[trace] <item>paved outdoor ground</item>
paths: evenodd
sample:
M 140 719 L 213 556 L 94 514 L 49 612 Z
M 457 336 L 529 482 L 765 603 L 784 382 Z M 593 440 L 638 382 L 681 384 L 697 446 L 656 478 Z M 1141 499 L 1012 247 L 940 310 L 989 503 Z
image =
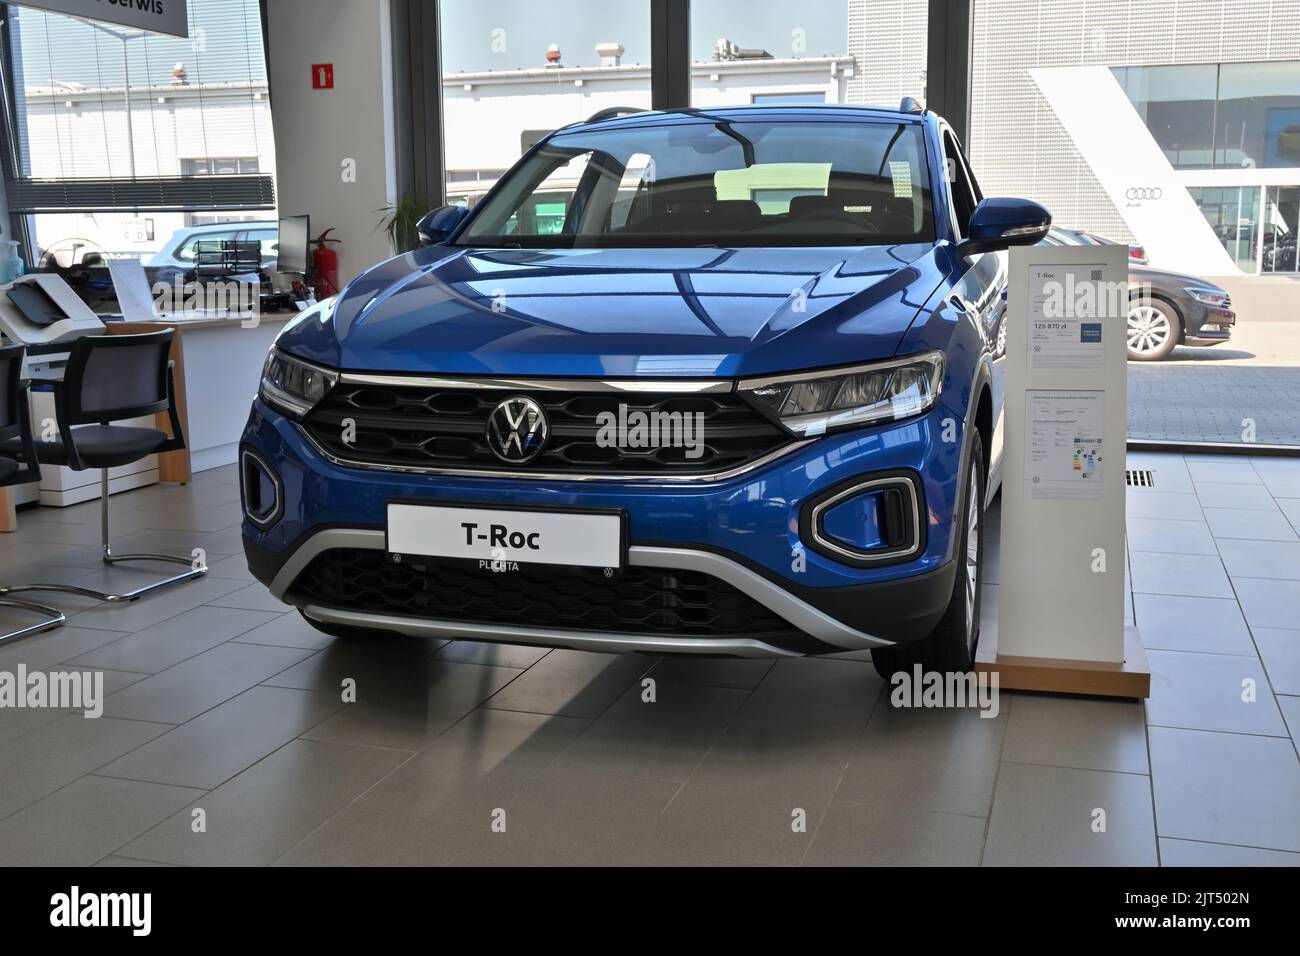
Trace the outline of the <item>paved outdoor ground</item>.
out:
M 1256 443 L 1300 445 L 1300 283 L 1293 294 L 1280 295 L 1240 313 L 1232 342 L 1206 348 L 1178 347 L 1168 361 L 1153 363 L 1129 363 L 1128 431 L 1131 439 L 1191 441 L 1242 442 L 1247 419 L 1254 421 Z

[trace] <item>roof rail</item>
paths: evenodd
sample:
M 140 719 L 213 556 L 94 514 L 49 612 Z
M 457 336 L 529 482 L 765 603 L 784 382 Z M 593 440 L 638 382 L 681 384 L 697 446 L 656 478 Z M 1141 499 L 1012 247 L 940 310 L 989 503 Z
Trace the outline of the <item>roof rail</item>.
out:
M 899 108 L 901 112 L 910 113 L 925 113 L 926 107 L 922 101 L 912 96 L 906 96 L 902 98 Z
M 593 114 L 584 121 L 586 123 L 593 123 L 615 118 L 624 115 L 642 112 L 647 112 L 643 108 L 635 107 L 614 106 L 602 109 Z

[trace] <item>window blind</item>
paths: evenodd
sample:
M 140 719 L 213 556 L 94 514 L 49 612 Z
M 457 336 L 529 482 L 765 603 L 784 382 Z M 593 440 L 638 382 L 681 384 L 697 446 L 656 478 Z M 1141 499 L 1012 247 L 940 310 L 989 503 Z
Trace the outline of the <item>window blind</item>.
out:
M 8 200 L 13 212 L 184 211 L 274 208 L 274 147 L 258 0 L 189 0 L 190 39 L 167 37 L 108 23 L 93 23 L 41 10 L 8 6 L 5 108 L 8 131 Z

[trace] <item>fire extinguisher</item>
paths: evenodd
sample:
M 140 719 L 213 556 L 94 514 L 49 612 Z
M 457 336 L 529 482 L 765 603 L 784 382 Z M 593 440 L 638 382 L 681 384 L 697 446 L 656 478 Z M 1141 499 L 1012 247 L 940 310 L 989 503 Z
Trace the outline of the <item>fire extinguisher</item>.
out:
M 332 228 L 326 230 L 313 240 L 312 265 L 312 282 L 317 300 L 339 293 L 338 274 L 338 253 L 328 247 L 328 243 L 341 244 L 341 240 L 328 238 Z

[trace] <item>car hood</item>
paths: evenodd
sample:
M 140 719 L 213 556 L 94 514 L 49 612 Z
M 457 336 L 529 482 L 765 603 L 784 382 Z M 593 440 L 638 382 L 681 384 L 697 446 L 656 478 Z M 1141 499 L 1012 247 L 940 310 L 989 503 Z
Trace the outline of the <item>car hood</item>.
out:
M 866 248 L 712 248 L 544 250 L 427 248 L 383 262 L 352 281 L 329 307 L 304 315 L 281 334 L 279 346 L 308 360 L 352 371 L 608 377 L 718 376 L 730 377 L 867 360 L 895 354 L 909 326 L 940 280 L 932 244 L 928 243 Z
M 1198 277 L 1140 266 L 1132 265 L 1130 269 L 1130 281 L 1138 283 L 1146 283 L 1157 289 L 1161 289 L 1180 296 L 1185 295 L 1183 289 L 1189 286 L 1221 292 L 1225 291 L 1219 285 Z

